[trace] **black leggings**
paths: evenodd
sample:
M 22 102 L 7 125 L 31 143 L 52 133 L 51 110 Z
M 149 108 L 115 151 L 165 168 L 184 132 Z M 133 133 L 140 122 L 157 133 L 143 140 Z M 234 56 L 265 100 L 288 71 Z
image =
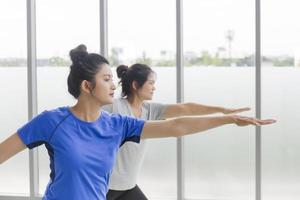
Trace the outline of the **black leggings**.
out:
M 129 190 L 121 191 L 113 190 L 109 190 L 106 197 L 107 200 L 148 200 L 147 198 L 138 186 L 136 185 L 135 187 Z

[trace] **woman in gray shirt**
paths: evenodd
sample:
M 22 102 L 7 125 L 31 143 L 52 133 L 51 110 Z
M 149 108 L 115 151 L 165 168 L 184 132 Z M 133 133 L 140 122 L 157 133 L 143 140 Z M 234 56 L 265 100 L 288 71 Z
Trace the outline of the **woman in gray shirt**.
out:
M 102 109 L 112 113 L 117 113 L 147 120 L 158 120 L 180 116 L 197 115 L 204 115 L 216 113 L 231 114 L 250 110 L 249 108 L 231 109 L 220 107 L 210 106 L 193 103 L 172 104 L 150 103 L 145 100 L 152 100 L 153 93 L 155 89 L 155 84 L 156 74 L 149 66 L 142 64 L 135 64 L 129 67 L 122 65 L 117 68 L 117 75 L 120 79 L 120 83 L 122 87 L 122 98 L 115 99 L 112 104 L 106 106 Z M 110 189 L 107 195 L 107 200 L 114 200 L 119 199 L 124 200 L 128 199 L 133 200 L 142 200 L 147 199 L 137 185 L 137 177 L 140 171 L 145 152 L 147 141 L 143 139 L 140 143 L 128 142 L 122 145 L 119 151 L 115 166 L 111 175 L 109 187 Z

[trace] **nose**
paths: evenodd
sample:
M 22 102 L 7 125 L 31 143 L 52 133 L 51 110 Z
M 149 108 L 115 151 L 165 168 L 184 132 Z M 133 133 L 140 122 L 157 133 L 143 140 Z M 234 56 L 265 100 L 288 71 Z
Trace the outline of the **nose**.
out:
M 112 88 L 111 86 L 112 90 L 114 90 L 116 89 L 116 86 L 112 81 Z

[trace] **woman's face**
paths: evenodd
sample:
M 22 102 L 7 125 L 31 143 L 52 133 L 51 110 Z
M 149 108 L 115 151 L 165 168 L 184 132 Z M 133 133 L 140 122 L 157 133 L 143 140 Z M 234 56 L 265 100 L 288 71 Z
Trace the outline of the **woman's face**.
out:
M 101 68 L 97 74 L 95 76 L 95 87 L 92 91 L 92 93 L 93 97 L 102 105 L 109 104 L 113 103 L 114 91 L 116 88 L 113 82 L 113 78 L 112 73 L 110 68 L 107 64 L 103 64 L 102 63 Z
M 148 77 L 147 81 L 146 81 L 142 87 L 137 90 L 138 96 L 144 100 L 152 100 L 155 88 L 156 77 L 155 73 L 151 73 Z

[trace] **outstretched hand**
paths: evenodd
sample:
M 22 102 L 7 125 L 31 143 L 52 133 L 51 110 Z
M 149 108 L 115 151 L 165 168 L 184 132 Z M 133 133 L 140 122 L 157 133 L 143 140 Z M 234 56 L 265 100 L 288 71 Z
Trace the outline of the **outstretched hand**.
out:
M 224 114 L 235 114 L 251 110 L 251 108 L 247 107 L 243 107 L 245 108 L 239 108 L 235 109 L 231 108 L 224 108 L 222 112 Z
M 267 119 L 263 120 L 251 117 L 247 117 L 243 116 L 233 115 L 234 123 L 239 126 L 255 125 L 258 126 L 272 124 L 276 122 L 276 120 L 272 119 Z

